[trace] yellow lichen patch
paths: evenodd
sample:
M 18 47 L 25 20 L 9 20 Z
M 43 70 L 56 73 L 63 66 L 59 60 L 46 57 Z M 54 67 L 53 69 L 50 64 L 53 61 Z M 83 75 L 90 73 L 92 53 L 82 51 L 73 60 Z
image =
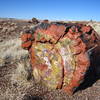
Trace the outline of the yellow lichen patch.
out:
M 50 76 L 46 77 L 45 81 L 46 80 L 50 83 L 48 85 L 52 88 L 56 88 L 59 82 L 60 81 L 63 74 L 62 73 L 62 68 L 61 61 L 61 57 L 57 52 L 53 51 L 53 57 L 50 57 L 51 63 L 51 68 L 52 72 L 51 72 Z
M 57 86 L 62 77 L 63 73 L 62 75 L 62 70 L 63 68 L 61 64 L 62 60 L 60 55 L 59 54 L 56 49 L 52 49 L 52 46 L 50 44 L 46 44 L 38 43 L 37 45 L 33 45 L 34 50 L 36 53 L 35 52 L 36 56 L 37 62 L 41 62 L 41 65 L 40 63 L 35 67 L 33 71 L 33 77 L 34 75 L 35 79 L 40 80 L 41 77 L 44 82 L 44 84 L 51 88 L 57 88 Z M 47 65 L 47 68 L 45 70 L 41 70 L 42 65 Z M 37 67 L 38 66 L 40 67 Z
M 41 33 L 43 32 L 38 32 L 37 35 L 36 41 L 49 41 L 53 43 L 56 43 L 56 40 L 51 36 L 47 34 Z
M 56 46 L 59 50 L 61 56 L 63 60 L 64 70 L 64 75 L 63 86 L 70 83 L 71 80 L 73 76 L 73 73 L 75 69 L 76 65 L 74 51 L 71 47 L 73 45 L 73 41 L 68 38 L 64 38 L 63 40 L 59 40 L 61 41 L 57 44 L 56 45 Z

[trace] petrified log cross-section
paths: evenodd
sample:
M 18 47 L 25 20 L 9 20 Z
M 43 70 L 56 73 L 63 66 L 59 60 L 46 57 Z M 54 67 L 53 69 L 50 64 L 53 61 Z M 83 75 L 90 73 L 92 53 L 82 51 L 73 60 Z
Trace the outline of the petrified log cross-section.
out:
M 74 89 L 79 86 L 79 85 L 84 78 L 85 73 L 90 65 L 89 53 L 93 51 L 91 50 L 98 46 L 98 38 L 96 33 L 92 27 L 87 25 L 71 23 L 59 23 L 55 22 L 55 23 L 44 22 L 40 24 L 39 24 L 30 30 L 26 31 L 21 37 L 22 41 L 22 47 L 25 49 L 29 50 L 32 68 L 33 68 L 33 74 L 34 78 L 38 81 L 42 81 L 46 86 L 51 88 L 54 89 L 62 89 L 66 92 L 69 93 L 73 93 Z

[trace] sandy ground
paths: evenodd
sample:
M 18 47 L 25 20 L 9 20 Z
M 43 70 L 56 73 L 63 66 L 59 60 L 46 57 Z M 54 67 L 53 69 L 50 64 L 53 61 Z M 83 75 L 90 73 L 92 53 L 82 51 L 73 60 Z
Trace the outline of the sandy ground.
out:
M 28 52 L 24 50 L 20 47 L 21 43 L 20 36 L 21 35 L 23 30 L 30 28 L 35 25 L 31 23 L 29 23 L 26 21 L 12 20 L 14 19 L 7 20 L 3 19 L 2 21 L 0 18 L 0 100 L 100 100 L 100 64 L 98 61 L 97 64 L 99 66 L 92 66 L 87 73 L 84 81 L 79 87 L 76 91 L 73 96 L 69 96 L 60 90 L 49 90 L 40 83 L 38 83 L 34 82 L 34 80 L 31 74 L 31 67 L 29 63 L 29 57 Z M 96 22 L 91 22 L 87 24 L 91 25 L 100 35 L 100 23 Z

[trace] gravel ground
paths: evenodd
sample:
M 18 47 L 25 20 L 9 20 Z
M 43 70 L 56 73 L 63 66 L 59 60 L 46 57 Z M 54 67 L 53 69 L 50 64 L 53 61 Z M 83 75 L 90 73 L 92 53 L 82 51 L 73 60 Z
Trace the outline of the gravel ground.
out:
M 93 66 L 91 67 L 93 68 L 89 69 L 87 73 L 84 81 L 76 90 L 73 96 L 69 96 L 60 90 L 50 90 L 45 87 L 40 83 L 35 83 L 33 77 L 31 77 L 31 67 L 29 66 L 29 62 L 27 61 L 28 57 L 23 60 L 18 60 L 11 62 L 3 62 L 4 64 L 2 65 L 2 58 L 1 60 L 0 58 L 0 63 L 2 66 L 1 65 L 0 68 L 0 100 L 100 100 L 100 65 L 97 60 L 96 64 L 97 63 L 95 67 Z M 32 27 L 33 24 L 31 22 L 31 24 L 26 21 L 18 21 L 6 20 L 2 19 L 4 20 L 0 20 L 0 41 L 1 45 L 4 41 L 8 41 L 8 40 L 20 37 L 21 32 L 26 29 Z M 94 25 L 95 29 L 99 27 L 100 23 L 96 23 L 95 21 L 95 25 L 92 21 L 91 25 Z M 14 52 L 13 50 L 12 54 Z M 2 49 L 1 47 L 0 50 Z M 1 58 L 1 54 L 0 57 Z M 98 32 L 98 29 L 97 30 Z M 25 63 L 26 62 L 28 63 Z

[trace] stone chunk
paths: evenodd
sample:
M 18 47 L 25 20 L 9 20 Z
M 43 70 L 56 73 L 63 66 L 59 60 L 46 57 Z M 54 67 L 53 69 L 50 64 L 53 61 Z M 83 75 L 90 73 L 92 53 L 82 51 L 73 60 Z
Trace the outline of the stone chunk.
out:
M 99 46 L 97 35 L 97 34 L 91 26 L 83 25 L 85 24 L 69 23 L 56 23 L 42 22 L 42 23 L 33 28 L 29 34 L 29 32 L 22 35 L 22 47 L 28 50 L 30 54 L 31 63 L 33 70 L 33 75 L 36 81 L 41 81 L 48 87 L 52 89 L 62 89 L 67 93 L 72 94 L 74 91 L 80 84 L 84 78 L 86 72 L 90 66 L 90 55 L 93 51 L 93 49 Z

